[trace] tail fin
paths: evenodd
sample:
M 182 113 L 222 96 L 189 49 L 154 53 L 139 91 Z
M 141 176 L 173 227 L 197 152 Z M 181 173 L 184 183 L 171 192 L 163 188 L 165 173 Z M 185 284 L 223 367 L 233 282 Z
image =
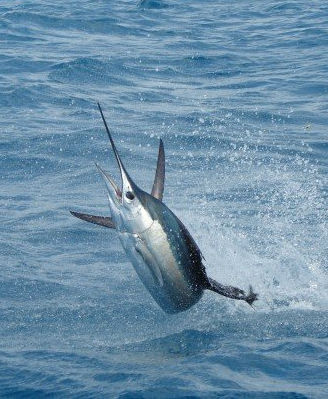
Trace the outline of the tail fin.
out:
M 208 278 L 208 284 L 206 288 L 215 292 L 219 294 L 233 299 L 246 301 L 251 307 L 253 303 L 253 302 L 258 299 L 258 294 L 254 293 L 254 292 L 251 285 L 249 291 L 248 295 L 246 295 L 244 291 L 238 288 L 231 286 L 225 286 L 221 284 L 210 278 Z
M 253 302 L 257 300 L 258 298 L 258 294 L 254 293 L 254 292 L 251 285 L 249 287 L 249 293 L 245 298 L 244 300 L 251 306 L 252 306 Z

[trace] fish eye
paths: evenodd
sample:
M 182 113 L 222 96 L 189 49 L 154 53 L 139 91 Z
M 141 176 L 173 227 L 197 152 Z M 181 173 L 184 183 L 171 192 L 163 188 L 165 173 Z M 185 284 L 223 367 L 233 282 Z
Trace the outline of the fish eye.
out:
M 131 191 L 127 191 L 126 194 L 126 198 L 130 200 L 132 200 L 136 197 L 134 195 Z

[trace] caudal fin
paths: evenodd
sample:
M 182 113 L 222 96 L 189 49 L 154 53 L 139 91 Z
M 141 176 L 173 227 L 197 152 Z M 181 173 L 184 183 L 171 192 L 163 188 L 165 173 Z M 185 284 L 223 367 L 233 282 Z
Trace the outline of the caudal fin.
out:
M 249 287 L 249 293 L 245 298 L 244 300 L 251 306 L 252 306 L 253 302 L 257 300 L 258 298 L 258 294 L 254 293 L 254 292 L 251 285 Z
M 233 299 L 246 301 L 251 307 L 253 303 L 253 302 L 258 299 L 258 294 L 254 293 L 254 292 L 251 285 L 249 291 L 248 295 L 246 295 L 244 291 L 236 287 L 223 285 L 210 278 L 208 278 L 208 284 L 206 288 L 215 292 L 219 294 Z

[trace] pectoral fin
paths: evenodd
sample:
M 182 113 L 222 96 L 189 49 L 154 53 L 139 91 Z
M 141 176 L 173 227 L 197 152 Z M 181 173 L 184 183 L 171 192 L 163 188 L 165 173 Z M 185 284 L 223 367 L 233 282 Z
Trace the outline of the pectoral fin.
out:
M 110 217 L 98 216 L 81 213 L 70 211 L 71 214 L 76 217 L 85 221 L 95 224 L 103 226 L 109 228 L 115 228 L 114 222 L 113 221 Z
M 164 189 L 165 171 L 165 155 L 163 142 L 160 138 L 160 142 L 158 154 L 157 165 L 154 182 L 153 185 L 151 195 L 160 200 L 162 200 L 163 196 Z

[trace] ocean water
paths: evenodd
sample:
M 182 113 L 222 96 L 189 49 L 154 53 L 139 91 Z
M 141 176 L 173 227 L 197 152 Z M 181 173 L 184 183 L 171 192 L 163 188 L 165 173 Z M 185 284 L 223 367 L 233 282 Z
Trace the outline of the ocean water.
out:
M 212 398 L 283 399 L 328 398 L 328 214 L 327 199 L 328 177 L 328 8 L 325 1 L 207 1 L 149 0 L 139 1 L 83 0 L 1 0 L 0 5 L 0 121 L 1 137 L 0 222 L 0 397 L 35 398 Z M 205 255 L 208 274 L 222 283 L 233 284 L 245 289 L 251 284 L 260 297 L 254 308 L 209 292 L 192 309 L 176 315 L 167 315 L 159 308 L 142 285 L 122 249 L 114 231 L 80 221 L 70 216 L 69 209 L 109 215 L 104 185 L 93 163 L 97 161 L 119 179 L 118 170 L 95 102 L 101 102 L 119 150 L 132 177 L 146 191 L 152 187 L 159 137 L 165 142 L 167 174 L 164 201 L 183 221 Z

